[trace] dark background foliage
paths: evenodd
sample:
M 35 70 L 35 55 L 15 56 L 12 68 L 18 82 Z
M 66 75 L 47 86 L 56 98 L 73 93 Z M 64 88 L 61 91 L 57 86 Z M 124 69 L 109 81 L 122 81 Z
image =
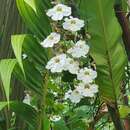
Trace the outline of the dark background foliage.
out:
M 21 33 L 26 32 L 25 26 L 18 12 L 16 5 L 16 1 L 14 0 L 0 0 L 0 59 L 9 58 L 15 57 L 12 50 L 10 41 L 11 39 L 11 35 L 13 34 L 17 34 Z M 12 98 L 15 99 L 21 100 L 23 97 L 23 87 L 19 87 L 21 86 L 21 84 L 17 82 L 19 81 L 14 80 L 14 85 L 11 86 L 14 86 L 15 93 L 13 93 Z M 3 119 L 0 119 L 0 121 L 4 121 L 7 115 L 8 116 L 10 115 L 8 114 L 7 114 L 6 109 L 3 116 L 2 114 Z M 1 92 L 2 86 L 0 83 L 0 101 L 3 100 L 3 94 Z M 17 126 L 22 127 L 23 123 L 20 123 L 20 125 L 18 119 L 17 122 Z M 5 129 L 4 127 L 3 129 Z

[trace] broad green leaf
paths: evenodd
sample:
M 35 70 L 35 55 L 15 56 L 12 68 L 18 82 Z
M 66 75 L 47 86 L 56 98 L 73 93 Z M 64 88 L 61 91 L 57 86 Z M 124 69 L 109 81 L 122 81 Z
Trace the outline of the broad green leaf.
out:
M 121 118 L 126 118 L 130 113 L 130 107 L 129 106 L 121 105 L 119 106 L 119 110 Z
M 12 36 L 11 40 L 13 49 L 18 62 L 23 72 L 24 72 L 24 70 L 22 62 L 22 53 L 23 51 L 31 58 L 33 62 L 42 68 L 44 68 L 44 67 L 46 64 L 48 60 L 47 56 L 47 52 L 45 50 L 39 43 L 36 38 L 31 35 L 26 35 L 22 34 L 24 35 L 16 35 Z
M 19 64 L 23 72 L 24 73 L 25 73 L 24 70 L 22 62 L 22 46 L 24 41 L 24 37 L 26 36 L 21 36 L 17 37 L 13 36 L 11 38 L 12 47 L 14 51 L 14 53 Z
M 25 77 L 22 72 L 19 66 L 17 64 L 14 70 L 14 73 L 15 77 L 21 81 L 21 83 L 23 83 L 25 87 L 27 87 L 35 92 L 40 95 L 42 95 L 43 80 L 42 76 L 39 71 L 35 68 L 33 64 L 27 61 L 24 61 L 23 64 L 25 72 L 26 78 Z
M 118 5 L 122 4 L 122 0 L 115 0 L 115 4 L 119 4 Z
M 92 37 L 90 41 L 91 42 L 90 46 L 91 50 L 90 51 L 92 56 L 96 63 L 97 69 L 98 74 L 97 83 L 99 86 L 99 90 L 100 96 L 104 99 L 108 101 L 115 101 L 117 97 L 118 98 L 120 91 L 120 87 L 123 77 L 124 73 L 124 69 L 127 61 L 126 54 L 126 53 L 122 45 L 122 39 L 121 41 L 122 32 L 119 24 L 116 18 L 113 7 L 114 3 L 114 0 L 103 0 L 105 1 L 99 0 L 91 0 L 91 2 L 88 0 L 81 0 L 80 7 L 80 14 L 82 18 L 86 20 L 86 28 Z
M 77 129 L 85 130 L 86 128 L 86 124 L 87 123 L 83 122 L 83 119 L 89 120 L 90 118 L 91 116 L 92 118 L 91 109 L 92 111 L 92 106 L 88 106 L 84 105 L 85 106 L 76 107 L 78 108 L 73 109 L 73 113 L 72 113 L 69 115 L 70 117 L 67 122 L 68 126 L 71 126 L 69 127 L 74 129 L 72 130 L 79 130 Z M 94 113 L 94 110 L 93 111 Z
M 36 10 L 35 1 L 33 0 L 25 0 L 26 3 L 31 6 L 34 11 L 36 12 Z
M 38 7 L 41 7 L 41 9 L 46 11 L 51 8 L 52 8 L 51 1 L 52 0 L 43 0 L 45 1 L 41 0 L 34 0 L 37 6 L 38 4 Z M 38 9 L 38 8 L 37 7 L 37 9 Z
M 15 112 L 17 116 L 18 116 L 23 120 L 31 127 L 36 129 L 38 124 L 38 119 L 37 121 L 38 117 L 38 114 L 36 110 L 31 106 L 23 103 L 17 102 L 13 102 L 11 103 L 10 104 L 10 109 L 14 112 Z
M 33 128 L 37 128 L 38 123 L 37 116 L 38 118 L 38 114 L 36 110 L 31 106 L 21 102 L 16 102 L 12 101 L 8 104 L 10 105 L 10 110 L 14 112 L 15 112 L 15 114 L 21 118 L 23 120 L 31 127 Z M 6 102 L 0 102 L 0 111 L 6 107 L 7 107 L 8 103 Z
M 42 130 L 50 130 L 50 122 L 48 118 L 46 117 L 44 117 L 44 129 Z
M 63 119 L 60 120 L 54 123 L 54 130 L 63 130 L 61 129 L 65 130 L 69 130 L 66 125 Z
M 0 61 L 0 71 L 1 79 L 3 83 L 4 90 L 6 95 L 7 101 L 9 102 L 10 89 L 10 85 L 12 72 L 14 68 L 16 63 L 17 63 L 15 59 L 4 59 Z
M 37 40 L 36 38 L 30 35 L 26 35 L 23 43 L 23 51 L 32 59 L 32 63 L 33 62 L 42 68 L 44 68 L 48 60 L 47 50 L 44 49 Z
M 0 102 L 0 111 L 6 107 L 7 106 L 7 102 Z
M 21 15 L 25 22 L 28 26 L 29 28 L 32 32 L 33 33 L 37 36 L 42 40 L 51 32 L 51 28 L 48 17 L 47 17 L 44 9 L 42 10 L 40 10 L 40 14 L 38 10 L 38 13 L 34 11 L 34 8 L 33 10 L 34 6 L 36 10 L 39 8 L 42 8 L 35 2 L 34 1 L 34 0 L 33 1 L 33 4 L 31 3 L 29 4 L 28 5 L 27 0 L 26 1 L 25 3 L 25 0 L 16 0 L 17 4 L 17 6 Z M 31 6 L 30 5 L 31 4 Z M 33 6 L 33 8 L 32 7 Z

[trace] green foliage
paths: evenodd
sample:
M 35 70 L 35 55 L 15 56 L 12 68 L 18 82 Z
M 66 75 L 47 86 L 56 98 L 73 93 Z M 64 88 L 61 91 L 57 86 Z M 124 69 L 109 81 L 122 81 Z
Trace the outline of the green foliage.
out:
M 7 106 L 7 102 L 0 102 L 0 111 Z
M 37 94 L 43 95 L 41 94 L 43 94 L 41 90 L 42 90 L 43 83 L 42 76 L 38 70 L 33 66 L 35 65 L 31 65 L 33 64 L 27 61 L 24 61 L 23 64 L 25 73 L 25 77 L 23 74 L 19 66 L 17 64 L 14 70 L 14 74 L 18 80 L 19 79 L 24 85 L 24 86 L 32 90 Z
M 3 84 L 4 89 L 6 96 L 8 103 L 9 101 L 9 97 L 10 93 L 9 89 L 10 91 L 10 84 L 12 72 L 14 68 L 16 63 L 17 63 L 15 59 L 4 59 L 6 60 L 1 60 L 0 63 L 0 73 Z
M 24 37 L 17 38 L 13 37 L 11 39 L 12 47 L 14 51 L 16 58 L 24 74 L 24 71 L 22 61 L 22 44 L 24 40 Z
M 23 103 L 17 102 L 12 102 L 11 104 L 10 102 L 10 107 L 13 112 L 14 112 L 23 120 L 32 128 L 37 128 L 38 122 L 37 124 L 38 120 L 38 114 L 36 110 L 31 106 Z
M 38 71 L 43 71 L 46 64 L 48 60 L 47 53 L 41 46 L 38 41 L 34 36 L 30 35 L 16 35 L 12 36 L 11 40 L 14 52 L 17 60 L 19 64 L 19 66 L 17 65 L 15 68 L 15 73 L 16 77 L 24 83 L 24 85 L 31 89 L 37 93 L 40 93 L 38 94 L 42 95 L 42 91 L 43 81 L 43 77 L 42 79 L 43 74 L 40 74 L 42 73 Z M 23 51 L 26 55 L 27 53 L 27 61 L 26 58 L 23 62 L 22 55 Z M 23 71 L 25 73 L 22 73 Z M 20 66 L 20 68 L 18 67 Z M 21 68 L 21 70 L 19 69 Z M 22 70 L 22 72 L 20 71 Z
M 113 8 L 114 2 L 114 0 L 106 0 L 103 2 L 100 0 L 91 0 L 91 3 L 87 0 L 82 0 L 80 4 L 81 16 L 83 18 L 86 20 L 87 27 L 86 28 L 92 37 L 90 41 L 91 43 L 90 48 L 91 46 L 91 54 L 93 58 L 96 63 L 98 75 L 97 82 L 100 87 L 99 88 L 100 96 L 104 99 L 110 101 L 110 100 L 115 101 L 117 97 L 118 98 L 120 91 L 120 85 L 123 78 L 125 65 L 127 60 L 125 51 L 122 44 L 121 37 L 122 32 L 118 22 L 117 21 Z M 118 59 L 117 57 L 120 53 L 120 58 Z
M 52 7 L 51 0 L 43 0 L 45 1 L 41 0 L 35 0 L 35 2 L 38 6 L 42 8 L 42 10 L 46 11 L 48 9 Z
M 125 118 L 129 116 L 130 112 L 130 107 L 129 106 L 121 105 L 120 104 L 119 109 L 121 118 Z
M 22 53 L 23 51 L 26 55 L 27 54 L 28 57 L 32 59 L 31 60 L 33 63 L 39 65 L 37 66 L 43 69 L 46 64 L 48 60 L 47 52 L 46 52 L 44 48 L 42 48 L 38 41 L 34 36 L 30 35 L 22 34 L 24 35 L 16 35 L 12 36 L 11 40 L 13 49 L 18 62 L 23 72 L 24 70 L 23 71 L 22 58 Z
M 48 118 L 46 117 L 45 117 L 44 121 L 43 125 L 44 123 L 44 129 L 42 130 L 49 130 L 50 128 L 50 122 Z
M 16 114 L 23 120 L 32 128 L 37 128 L 38 114 L 34 108 L 26 104 L 18 102 L 10 102 L 9 104 L 10 106 L 11 111 L 15 112 L 15 114 Z M 0 102 L 0 110 L 4 109 L 7 105 L 8 103 L 6 102 Z
M 80 17 L 85 20 L 85 31 L 84 29 L 76 33 L 69 34 L 68 32 L 64 33 L 58 23 L 49 20 L 46 14 L 46 10 L 52 7 L 51 0 L 16 0 L 19 11 L 22 17 L 29 28 L 32 34 L 25 34 L 13 35 L 11 39 L 12 46 L 16 59 L 9 59 L 0 61 L 0 71 L 1 77 L 3 84 L 4 89 L 8 102 L 10 106 L 9 109 L 14 112 L 18 116 L 27 124 L 25 129 L 32 130 L 50 130 L 50 126 L 55 130 L 84 130 L 89 129 L 89 123 L 94 122 L 96 114 L 100 114 L 100 110 L 102 106 L 102 101 L 100 101 L 100 98 L 109 104 L 113 102 L 118 102 L 118 98 L 120 95 L 120 89 L 125 71 L 124 71 L 127 60 L 126 54 L 123 46 L 121 37 L 122 33 L 121 29 L 115 15 L 113 7 L 116 1 L 112 0 L 91 0 L 91 2 L 88 0 L 77 0 L 73 1 L 66 0 L 62 0 L 63 3 L 68 3 L 74 7 L 79 7 L 79 11 L 74 14 L 80 14 Z M 80 81 L 76 80 L 76 75 L 71 74 L 67 71 L 65 71 L 61 74 L 50 74 L 45 68 L 49 58 L 50 49 L 44 49 L 40 44 L 41 41 L 45 39 L 52 30 L 51 25 L 59 26 L 56 28 L 52 26 L 54 30 L 56 29 L 62 32 L 62 34 L 68 38 L 75 37 L 72 40 L 85 39 L 87 42 L 90 41 L 90 57 L 78 59 L 81 60 L 80 67 L 92 66 L 97 69 L 98 77 L 96 82 L 99 86 L 99 95 L 95 95 L 92 99 L 88 98 L 83 98 L 80 103 L 76 104 L 71 103 L 67 100 L 64 99 L 64 97 L 66 90 L 71 89 L 73 90 L 75 85 Z M 31 94 L 33 101 L 29 105 L 19 102 L 9 101 L 10 92 L 9 91 L 12 72 L 14 77 L 22 82 L 23 84 Z M 113 128 L 113 124 L 108 114 L 106 113 L 104 117 L 100 117 L 99 122 L 94 126 L 98 130 L 103 129 Z M 119 109 L 122 118 L 125 118 L 130 112 L 129 107 L 121 106 Z M 63 43 L 60 44 L 61 50 L 59 53 L 66 51 L 68 49 L 65 43 L 69 44 L 70 40 L 62 39 Z M 54 121 L 50 122 L 49 117 L 58 114 L 62 117 L 59 121 Z M 0 102 L 0 110 L 7 106 L 7 102 Z M 50 51 L 55 54 L 55 53 L 59 48 L 57 46 Z M 89 32 L 92 38 L 88 39 L 85 34 Z M 27 54 L 27 58 L 23 59 L 22 54 Z M 36 110 L 31 106 L 36 106 Z M 121 56 L 118 58 L 119 54 Z
M 59 130 L 57 129 L 61 130 L 60 129 L 66 130 L 70 130 L 66 127 L 64 120 L 62 118 L 61 120 L 54 123 L 54 130 Z
M 31 6 L 31 7 L 36 13 L 36 8 L 35 1 L 33 0 L 23 0 L 30 6 Z
M 34 2 L 34 0 L 29 4 L 23 0 L 17 0 L 17 4 L 19 11 L 25 22 L 28 26 L 29 28 L 32 32 L 33 33 L 41 39 L 45 38 L 45 36 L 49 34 L 51 31 L 51 29 L 48 18 L 47 18 L 44 8 L 42 8 L 42 13 L 41 11 L 39 15 L 39 12 L 40 11 L 36 10 L 42 7 L 38 7 L 41 5 L 36 3 L 38 2 Z M 43 4 L 42 1 L 41 3 Z

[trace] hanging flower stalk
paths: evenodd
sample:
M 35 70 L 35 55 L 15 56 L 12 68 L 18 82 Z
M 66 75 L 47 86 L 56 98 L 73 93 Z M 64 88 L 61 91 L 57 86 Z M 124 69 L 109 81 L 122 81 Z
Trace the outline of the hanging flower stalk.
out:
M 60 30 L 64 30 L 66 34 L 69 33 L 75 37 L 75 38 L 79 37 L 79 39 L 75 41 L 73 39 L 69 39 L 73 44 L 69 49 L 68 46 L 66 50 L 62 49 L 62 46 L 66 46 L 60 42 L 65 41 L 64 35 L 60 34 L 60 32 L 52 32 L 45 40 L 41 42 L 41 45 L 45 48 L 52 48 L 53 51 L 55 55 L 49 61 L 46 66 L 46 69 L 50 70 L 51 73 L 62 73 L 63 71 L 67 71 L 72 74 L 77 76 L 74 80 L 75 80 L 74 88 L 73 90 L 70 88 L 67 93 L 66 91 L 65 98 L 65 99 L 69 99 L 74 103 L 79 103 L 82 98 L 87 97 L 94 97 L 95 95 L 98 91 L 98 85 L 95 84 L 95 78 L 97 77 L 97 73 L 95 69 L 94 71 L 90 66 L 85 66 L 82 64 L 82 60 L 79 59 L 84 58 L 90 57 L 89 56 L 89 51 L 90 47 L 87 43 L 87 39 L 83 39 L 82 34 L 81 36 L 80 31 L 84 28 L 85 24 L 85 21 L 78 18 L 74 18 L 74 17 L 70 15 L 72 14 L 72 9 L 66 5 L 60 4 L 59 4 L 50 9 L 46 12 L 47 16 L 51 18 L 53 23 L 55 24 L 55 22 L 61 26 Z M 56 48 L 60 49 L 56 52 L 55 53 L 55 48 Z M 59 27 L 54 27 L 57 28 Z

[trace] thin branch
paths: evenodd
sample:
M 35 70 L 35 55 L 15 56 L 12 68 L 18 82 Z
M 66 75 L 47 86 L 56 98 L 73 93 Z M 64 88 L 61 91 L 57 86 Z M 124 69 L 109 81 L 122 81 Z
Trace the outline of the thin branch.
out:
M 130 16 L 130 12 L 128 12 L 127 16 L 125 12 L 123 12 L 122 7 L 122 5 L 121 4 L 117 4 L 116 6 L 115 4 L 115 9 L 116 15 L 121 26 L 123 31 L 123 37 L 122 35 L 125 46 L 128 57 L 129 61 L 130 59 L 130 26 L 128 17 Z M 130 121 L 129 119 L 125 119 L 124 122 L 124 123 L 126 130 L 130 130 Z M 124 103 L 126 105 L 128 105 L 128 97 L 126 96 L 123 97 Z M 125 86 L 122 86 L 122 93 L 124 94 L 126 93 L 126 89 Z
M 125 43 L 125 48 L 129 59 L 130 61 L 130 52 L 129 54 L 130 50 L 130 25 L 125 12 L 123 10 L 122 12 L 122 8 L 121 5 L 115 5 L 115 12 L 119 22 L 121 26 L 123 31 L 123 36 L 122 34 L 124 45 Z

